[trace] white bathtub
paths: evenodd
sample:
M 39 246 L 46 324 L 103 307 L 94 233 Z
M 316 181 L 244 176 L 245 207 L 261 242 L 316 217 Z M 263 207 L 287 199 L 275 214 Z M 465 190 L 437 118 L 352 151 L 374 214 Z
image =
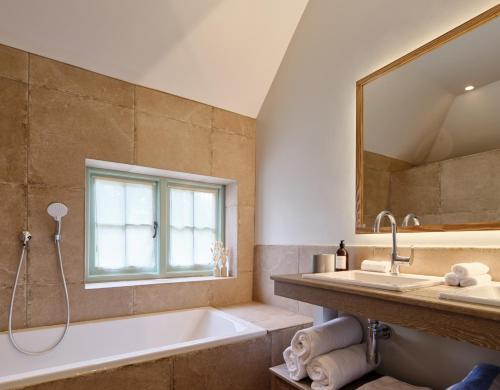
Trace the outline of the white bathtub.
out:
M 256 337 L 266 334 L 264 329 L 236 317 L 210 307 L 105 320 L 77 323 L 71 325 L 66 338 L 59 347 L 49 353 L 39 356 L 27 356 L 18 352 L 11 346 L 6 332 L 0 333 L 0 389 L 25 386 L 84 373 L 90 371 L 169 356 L 181 353 Z M 61 331 L 62 326 L 54 326 L 17 331 L 14 336 L 20 345 L 29 349 L 41 349 L 56 340 Z

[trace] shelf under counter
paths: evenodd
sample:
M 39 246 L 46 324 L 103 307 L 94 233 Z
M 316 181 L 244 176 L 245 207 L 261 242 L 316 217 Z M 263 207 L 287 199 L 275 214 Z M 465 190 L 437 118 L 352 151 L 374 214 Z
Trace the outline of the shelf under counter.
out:
M 500 351 L 500 308 L 485 305 L 444 300 L 439 298 L 439 294 L 444 291 L 449 291 L 457 288 L 442 285 L 404 292 L 390 291 L 311 279 L 304 279 L 300 273 L 290 275 L 274 275 L 270 277 L 274 282 L 274 291 L 275 295 L 334 309 L 433 334 L 471 343 L 480 346 Z

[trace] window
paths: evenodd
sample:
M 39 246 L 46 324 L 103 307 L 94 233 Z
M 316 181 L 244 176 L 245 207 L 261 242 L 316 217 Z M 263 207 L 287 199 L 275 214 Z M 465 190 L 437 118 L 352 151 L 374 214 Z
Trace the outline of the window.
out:
M 87 172 L 87 254 L 86 281 L 124 280 L 186 276 L 200 276 L 211 275 L 212 271 L 210 249 L 215 240 L 223 240 L 224 186 L 180 180 L 89 168 Z

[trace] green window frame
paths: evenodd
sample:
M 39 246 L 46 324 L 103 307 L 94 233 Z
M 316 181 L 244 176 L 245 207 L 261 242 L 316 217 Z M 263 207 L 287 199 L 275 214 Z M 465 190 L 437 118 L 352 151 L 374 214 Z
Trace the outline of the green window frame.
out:
M 213 267 L 209 265 L 175 266 L 170 264 L 170 219 L 171 215 L 170 208 L 170 189 L 178 189 L 199 192 L 209 192 L 214 194 L 216 199 L 215 234 L 217 240 L 224 242 L 224 230 L 225 186 L 221 184 L 214 184 L 174 178 L 153 176 L 126 172 L 88 167 L 86 173 L 87 177 L 86 184 L 86 211 L 85 215 L 86 231 L 85 237 L 86 256 L 85 278 L 86 282 L 100 282 L 153 279 L 184 277 L 209 276 L 213 275 Z M 99 178 L 109 180 L 115 180 L 127 183 L 147 183 L 152 185 L 154 189 L 153 193 L 154 217 L 157 224 L 154 246 L 156 265 L 151 269 L 143 269 L 135 267 L 127 267 L 110 270 L 101 269 L 96 266 L 96 195 L 95 182 Z

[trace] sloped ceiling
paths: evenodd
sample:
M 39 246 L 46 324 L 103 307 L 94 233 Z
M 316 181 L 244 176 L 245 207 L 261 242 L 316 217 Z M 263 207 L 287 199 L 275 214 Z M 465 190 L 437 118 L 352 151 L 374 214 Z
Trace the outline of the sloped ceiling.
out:
M 249 116 L 256 117 L 276 73 L 308 0 L 91 0 L 79 1 L 57 0 L 3 0 L 0 4 L 0 43 L 8 45 L 124 80 L 188 98 Z
M 395 70 L 367 85 L 365 89 L 365 149 L 374 152 L 418 164 L 477 153 L 500 147 L 500 112 L 499 108 L 500 88 L 500 20 L 496 19 Z M 464 92 L 464 86 L 473 85 L 477 88 L 470 92 Z

